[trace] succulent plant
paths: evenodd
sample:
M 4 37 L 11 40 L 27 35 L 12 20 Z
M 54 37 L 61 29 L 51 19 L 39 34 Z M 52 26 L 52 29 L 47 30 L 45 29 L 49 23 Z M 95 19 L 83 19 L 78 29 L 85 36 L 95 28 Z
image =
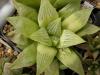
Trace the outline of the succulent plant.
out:
M 22 51 L 14 62 L 10 64 L 10 69 L 17 69 L 25 67 L 30 67 L 28 66 L 36 65 L 37 70 L 36 71 L 36 75 L 42 75 L 40 74 L 47 75 L 60 75 L 59 71 L 61 70 L 61 67 L 59 66 L 63 65 L 67 68 L 68 68 L 80 75 L 85 75 L 84 72 L 81 60 L 77 53 L 74 51 L 76 51 L 74 47 L 73 49 L 73 46 L 86 42 L 87 41 L 83 39 L 82 36 L 95 33 L 100 30 L 100 28 L 94 25 L 92 25 L 88 22 L 92 9 L 90 8 L 81 8 L 80 1 L 81 0 L 29 0 L 14 0 L 13 2 L 18 14 L 17 16 L 10 17 L 7 19 L 10 24 L 14 26 L 15 31 L 15 35 L 13 39 L 13 40 L 17 45 L 18 47 L 22 49 Z

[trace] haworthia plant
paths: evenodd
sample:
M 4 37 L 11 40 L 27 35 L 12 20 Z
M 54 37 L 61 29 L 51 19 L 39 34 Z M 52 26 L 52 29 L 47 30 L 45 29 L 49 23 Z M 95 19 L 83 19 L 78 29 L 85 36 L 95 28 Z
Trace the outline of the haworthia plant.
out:
M 14 0 L 28 6 L 36 9 L 39 9 L 41 1 L 42 0 Z M 53 4 L 54 4 L 56 0 L 48 0 Z
M 89 30 L 91 31 L 87 33 L 90 34 L 97 32 L 99 29 L 98 27 L 89 25 L 88 26 L 86 25 L 87 23 L 92 10 L 93 9 L 81 9 L 80 4 L 80 0 L 15 0 L 14 3 L 17 10 L 19 16 L 13 17 L 8 18 L 8 22 L 9 22 L 14 26 L 15 30 L 15 34 L 19 35 L 20 38 L 17 40 L 21 40 L 16 43 L 20 45 L 21 47 L 22 43 L 24 45 L 23 51 L 19 54 L 17 59 L 11 64 L 11 68 L 14 69 L 26 67 L 31 66 L 36 64 L 37 68 L 37 70 L 36 74 L 39 75 L 43 73 L 46 75 L 59 75 L 62 73 L 59 73 L 61 68 L 59 64 L 63 64 L 64 68 L 68 68 L 72 70 L 80 75 L 84 75 L 84 73 L 81 61 L 79 57 L 73 50 L 69 48 L 71 47 L 85 42 L 85 40 L 83 40 L 81 36 L 86 35 L 86 31 Z M 96 30 L 91 32 L 92 29 L 89 28 L 92 27 L 96 29 Z M 27 40 L 28 40 L 32 41 L 28 44 Z M 35 18 L 38 18 L 37 23 L 35 19 Z M 22 40 L 26 40 L 24 41 L 20 41 Z M 23 38 L 21 37 L 22 35 L 23 37 Z M 27 7 L 30 6 L 32 7 Z M 39 7 L 40 5 L 40 9 Z M 29 8 L 29 12 L 28 10 Z M 37 17 L 36 15 L 37 13 Z M 26 48 L 25 46 L 26 44 Z
M 65 29 L 68 29 L 74 32 L 76 32 L 86 25 L 91 13 L 92 9 L 82 9 L 78 11 L 72 14 L 72 15 L 65 19 L 64 20 L 62 23 L 62 27 Z M 83 14 L 83 12 L 84 12 L 84 13 Z
M 45 45 L 50 46 L 52 46 L 52 42 L 45 28 L 42 28 L 37 31 L 31 34 L 30 38 L 33 40 Z
M 50 35 L 60 36 L 61 34 L 61 18 L 59 18 L 57 19 L 52 22 L 47 26 L 47 30 Z
M 54 4 L 54 7 L 59 8 L 63 7 L 64 6 L 69 2 L 72 0 L 56 0 Z
M 74 3 L 78 2 L 78 4 L 80 4 L 80 0 L 56 0 L 54 4 L 54 7 L 57 8 L 61 8 L 68 4 L 68 3 L 73 2 Z
M 50 4 L 54 4 L 56 0 L 48 0 L 52 3 Z
M 63 30 L 63 32 L 60 38 L 60 42 L 58 48 L 64 48 L 68 47 L 82 43 L 86 42 L 85 41 L 77 35 L 74 33 L 68 30 Z
M 64 19 L 71 15 L 73 13 L 79 10 L 80 10 L 80 5 L 78 1 L 74 2 L 69 2 L 66 6 L 59 10 L 59 15 L 60 15 L 62 19 Z
M 29 36 L 30 35 L 34 32 L 38 30 L 39 26 L 38 28 L 38 24 L 31 20 L 30 20 L 27 18 L 19 16 L 15 17 L 9 17 L 8 20 L 13 26 L 14 24 L 14 26 L 17 31 L 18 32 L 22 34 L 27 37 L 27 34 Z M 30 31 L 29 32 L 29 30 L 30 30 Z
M 2 75 L 4 70 L 2 69 L 4 69 L 4 65 L 6 61 L 6 59 L 4 58 L 0 58 L 0 75 Z
M 50 37 L 52 41 L 53 46 L 57 46 L 59 42 L 59 40 L 60 40 L 58 36 L 50 36 Z
M 13 2 L 15 7 L 16 8 L 19 15 L 25 17 L 26 17 L 37 22 L 37 17 L 38 15 L 36 10 L 32 8 L 18 2 L 15 1 Z
M 54 20 L 58 18 L 58 14 L 56 10 L 51 4 L 48 0 L 41 0 L 41 3 L 39 11 L 38 18 L 39 26 L 41 27 L 45 26 L 43 27 L 47 27 L 48 24 Z
M 22 69 L 18 69 L 14 70 L 11 69 L 10 66 L 11 63 L 5 63 L 3 71 L 4 72 L 0 75 L 21 75 L 22 71 Z
M 84 75 L 84 70 L 83 70 L 81 61 L 77 54 L 72 50 L 68 48 L 64 48 L 66 49 L 60 49 L 58 54 L 57 57 L 65 66 L 73 70 L 79 74 L 80 75 Z M 75 63 L 77 60 L 77 64 Z M 65 59 L 66 59 L 66 60 L 65 61 Z
M 42 0 L 16 0 L 16 1 L 26 5 L 31 7 L 34 8 L 38 9 L 40 5 L 40 1 Z
M 37 49 L 37 75 L 38 75 L 45 71 L 52 62 L 55 56 L 56 56 L 57 50 L 55 48 L 49 47 L 44 45 L 38 44 Z
M 92 24 L 87 24 L 85 27 L 78 32 L 76 33 L 80 36 L 83 36 L 96 33 L 96 32 L 100 31 L 100 28 L 99 27 Z
M 17 32 L 14 33 L 16 34 L 12 39 L 12 41 L 18 45 L 16 46 L 23 50 L 24 48 L 30 45 L 33 41 L 27 38 L 21 34 Z
M 24 67 L 31 66 L 36 63 L 36 55 L 37 51 L 36 44 L 34 43 L 30 45 L 23 50 L 23 52 L 18 55 L 17 60 L 14 61 L 12 65 L 11 63 L 11 68 L 14 69 L 20 68 Z
M 51 64 L 47 69 L 45 72 L 45 75 L 59 75 L 59 62 L 58 64 L 57 60 L 54 60 Z

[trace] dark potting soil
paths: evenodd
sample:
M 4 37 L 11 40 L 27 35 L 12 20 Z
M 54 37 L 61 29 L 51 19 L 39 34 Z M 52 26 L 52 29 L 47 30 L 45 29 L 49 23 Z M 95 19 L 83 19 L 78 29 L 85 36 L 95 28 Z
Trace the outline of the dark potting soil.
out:
M 98 26 L 100 26 L 100 9 L 95 8 L 93 11 L 91 16 L 93 23 L 94 24 Z

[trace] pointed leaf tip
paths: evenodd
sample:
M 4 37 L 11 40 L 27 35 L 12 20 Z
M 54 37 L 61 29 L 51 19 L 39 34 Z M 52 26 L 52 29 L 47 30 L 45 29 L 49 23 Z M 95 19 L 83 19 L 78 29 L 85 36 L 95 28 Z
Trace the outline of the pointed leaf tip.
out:
M 80 1 L 78 0 L 73 1 L 75 2 L 69 2 L 66 6 L 59 10 L 59 14 L 62 19 L 64 19 L 68 17 L 73 13 L 79 10 L 80 10 Z
M 68 29 L 74 32 L 77 32 L 78 31 L 85 26 L 88 21 L 89 18 L 91 13 L 92 9 L 83 9 L 81 10 L 80 10 L 74 13 L 70 16 L 68 18 L 64 18 L 66 19 L 62 22 L 62 26 L 64 29 Z
M 37 73 L 38 75 L 45 71 L 50 65 L 53 61 L 54 57 L 56 56 L 57 50 L 55 48 L 46 46 L 44 45 L 38 44 L 37 51 Z
M 96 32 L 100 31 L 100 27 L 97 26 L 92 24 L 87 24 L 84 28 L 77 32 L 77 33 L 79 36 L 83 36 L 96 33 Z
M 18 57 L 11 65 L 11 69 L 18 69 L 19 68 L 31 66 L 36 63 L 36 52 L 37 54 L 36 43 L 35 45 L 34 43 L 30 45 L 23 50 L 23 52 L 21 52 L 18 56 Z
M 59 18 L 53 21 L 47 26 L 47 30 L 50 35 L 59 36 L 61 35 L 61 18 Z
M 48 68 L 46 69 L 45 74 L 46 75 L 59 75 L 59 63 L 55 58 L 54 60 Z
M 60 48 L 64 48 L 72 46 L 86 42 L 83 40 L 83 39 L 74 33 L 68 30 L 63 30 L 63 32 L 60 38 L 60 42 L 58 46 Z
M 38 24 L 31 20 L 27 18 L 21 16 L 18 16 L 14 17 L 10 17 L 8 18 L 8 22 L 12 24 L 17 32 L 21 33 L 22 34 L 26 37 L 27 37 L 33 33 L 33 32 L 37 31 L 39 27 Z
M 48 46 L 52 46 L 52 42 L 45 28 L 40 28 L 39 30 L 31 34 L 30 39 L 31 39 L 40 43 Z
M 38 16 L 38 20 L 40 27 L 47 27 L 48 24 L 54 20 L 58 18 L 58 14 L 56 10 L 51 4 L 49 1 L 50 0 L 41 0 L 41 3 Z
M 18 15 L 29 18 L 29 19 L 35 21 L 36 23 L 38 19 L 37 18 L 37 11 L 34 9 L 23 4 L 18 2 L 15 0 L 13 2 L 16 9 L 17 9 Z
M 78 55 L 72 50 L 68 48 L 64 48 L 66 49 L 60 49 L 57 55 L 57 57 L 65 66 L 74 71 L 80 75 L 85 75 L 84 72 L 81 61 Z

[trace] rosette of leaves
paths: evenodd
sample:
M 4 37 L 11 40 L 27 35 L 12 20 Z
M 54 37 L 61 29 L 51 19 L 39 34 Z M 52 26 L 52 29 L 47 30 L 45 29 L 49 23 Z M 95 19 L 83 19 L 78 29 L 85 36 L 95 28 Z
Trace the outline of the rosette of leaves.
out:
M 82 39 L 82 36 L 88 34 L 92 34 L 100 30 L 98 27 L 93 25 L 92 27 L 95 28 L 95 32 L 91 30 L 91 25 L 89 24 L 87 24 L 91 13 L 92 9 L 82 8 L 80 6 L 80 0 L 38 0 L 40 3 L 39 5 L 40 7 L 38 10 L 34 5 L 32 6 L 36 1 L 36 0 L 15 0 L 17 1 L 13 1 L 13 2 L 18 13 L 18 16 L 10 17 L 8 18 L 8 22 L 14 26 L 16 34 L 19 34 L 25 38 L 24 40 L 23 43 L 22 42 L 24 48 L 22 48 L 23 50 L 18 56 L 16 60 L 11 64 L 11 69 L 16 69 L 31 66 L 35 64 L 36 64 L 37 70 L 36 74 L 39 75 L 43 73 L 45 74 L 43 75 L 60 75 L 59 71 L 61 70 L 60 66 L 61 62 L 65 67 L 70 69 L 80 75 L 84 75 L 84 71 L 82 65 L 80 57 L 79 57 L 75 51 L 76 50 L 71 47 L 85 42 L 86 41 Z M 15 43 L 19 45 L 21 46 L 20 44 L 23 39 L 22 39 L 18 42 Z M 25 42 L 24 41 L 29 40 L 31 41 Z M 17 41 L 22 37 L 20 37 L 20 38 L 15 41 Z M 31 4 L 32 8 L 30 6 Z

